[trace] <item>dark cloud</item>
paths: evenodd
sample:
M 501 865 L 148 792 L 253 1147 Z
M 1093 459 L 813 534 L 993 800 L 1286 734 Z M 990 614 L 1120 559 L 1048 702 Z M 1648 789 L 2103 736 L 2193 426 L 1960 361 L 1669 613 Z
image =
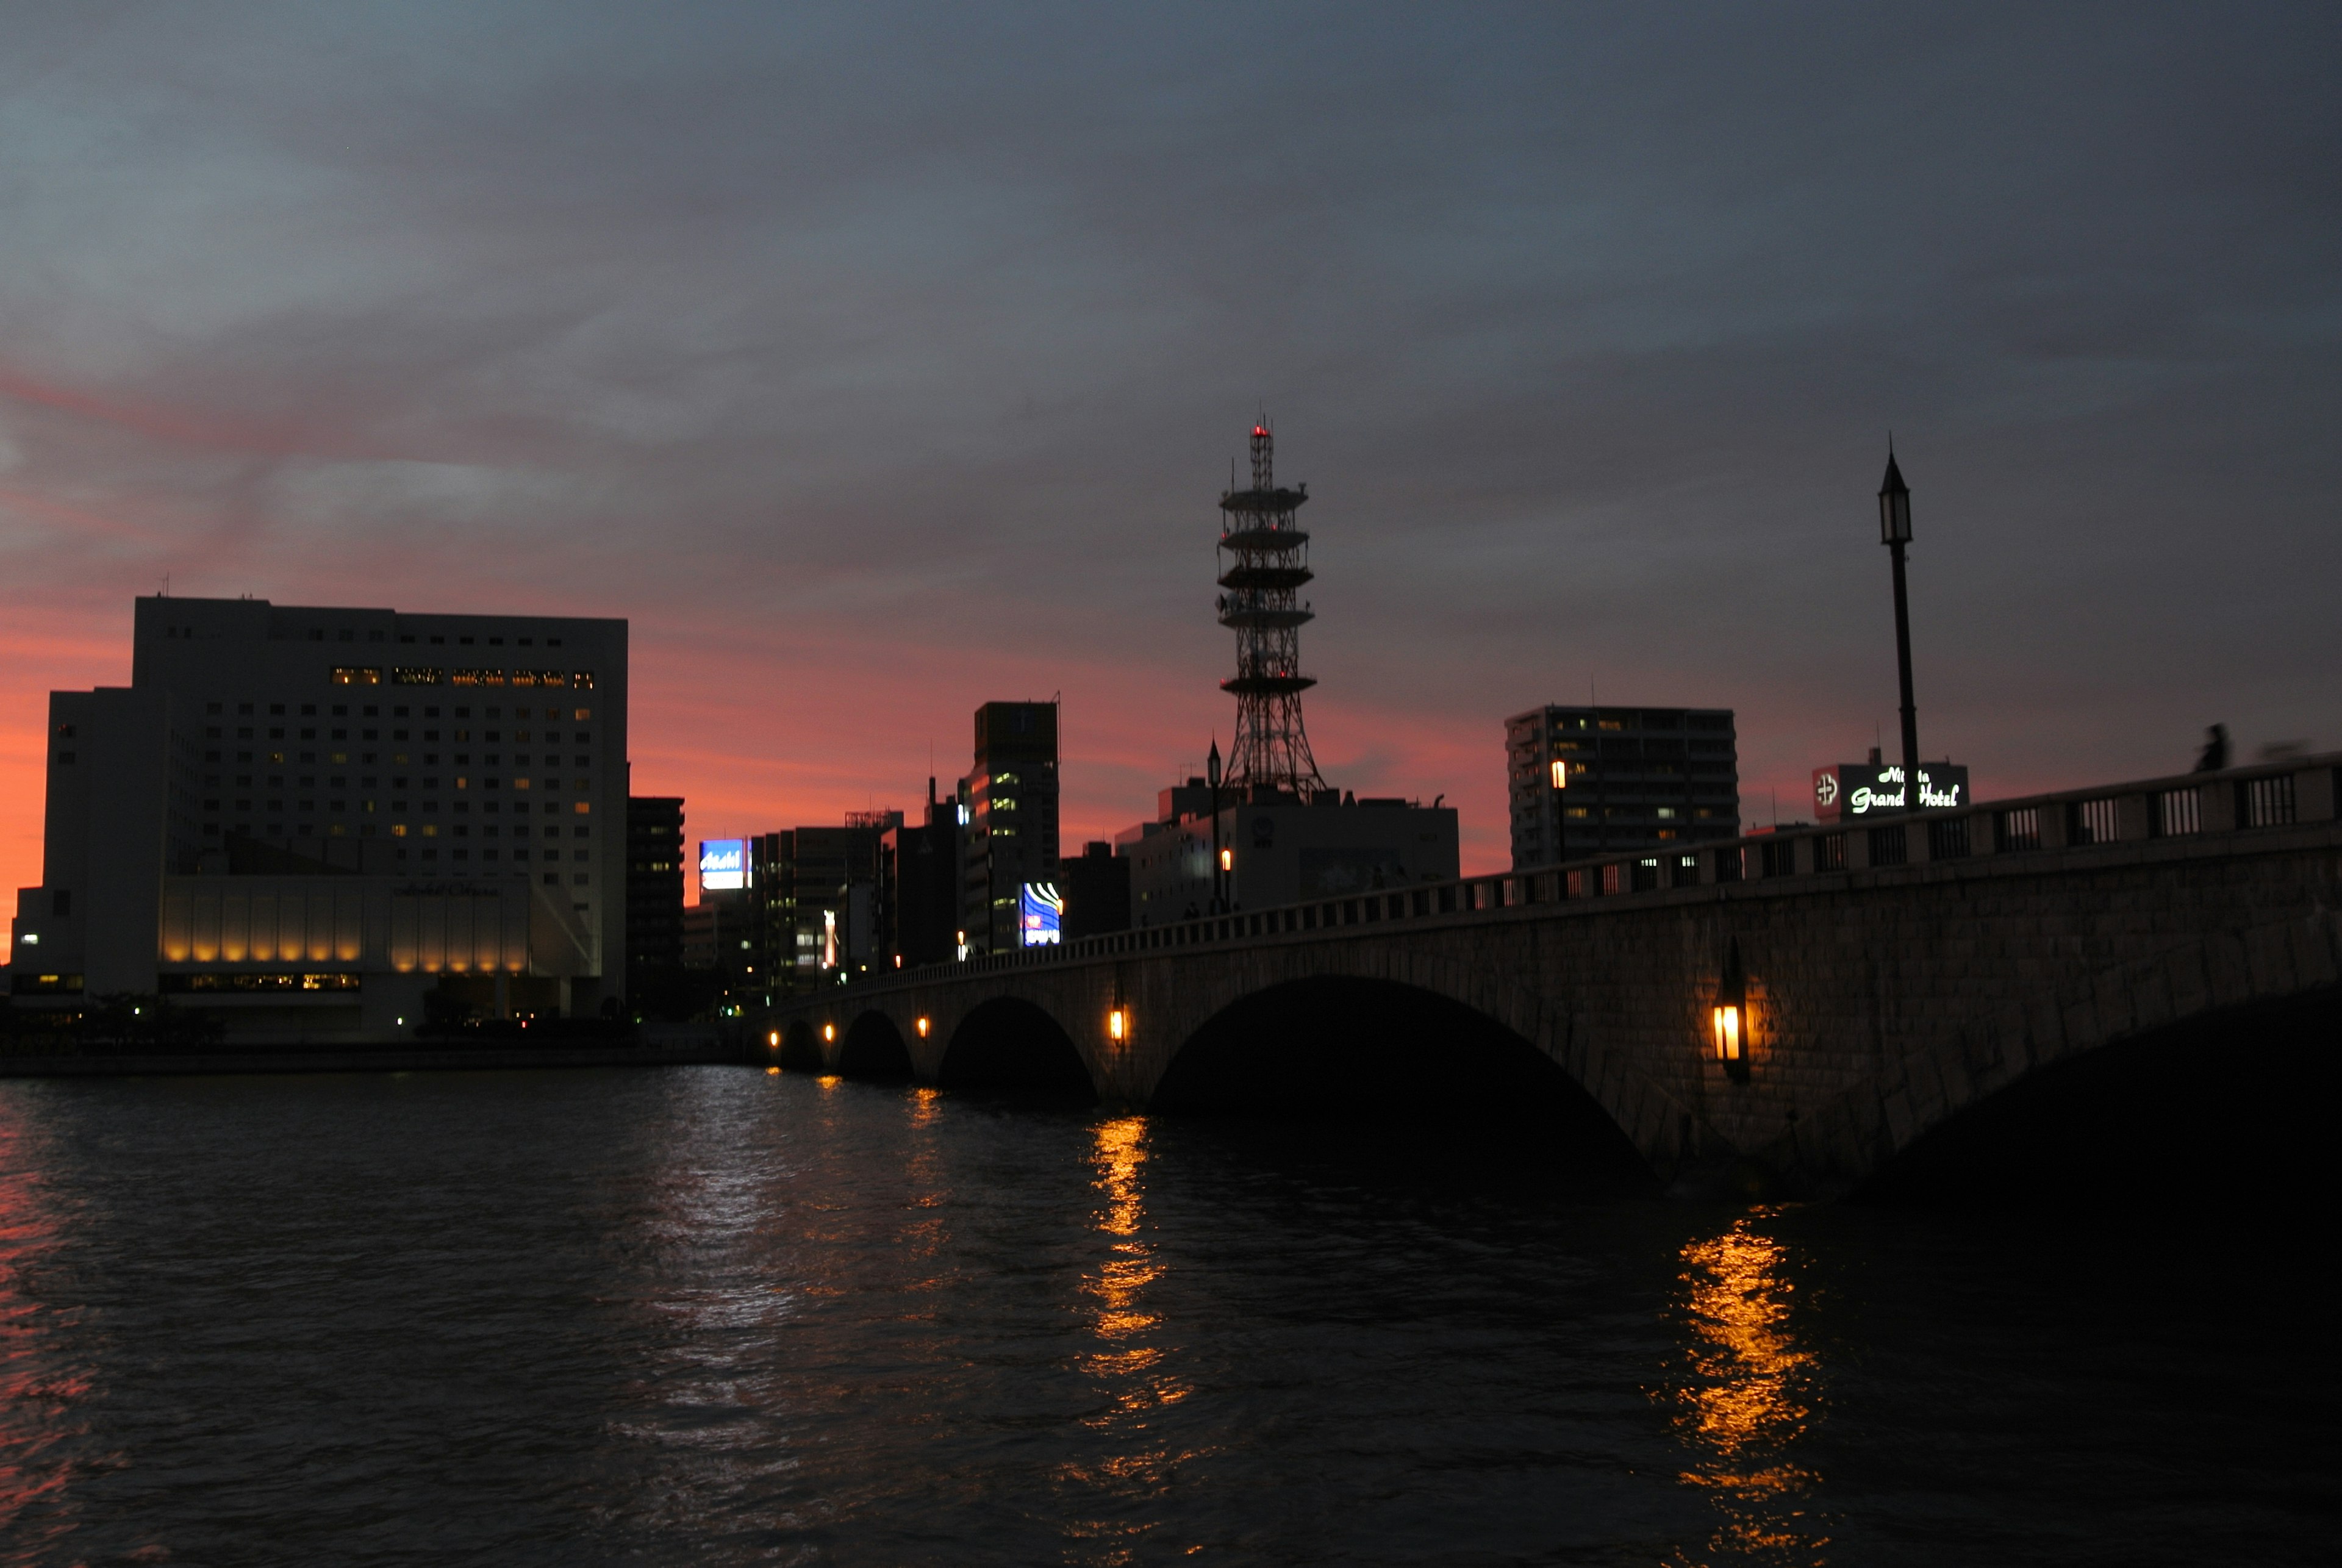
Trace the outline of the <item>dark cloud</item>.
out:
M 643 708 L 643 782 L 696 791 L 748 828 L 915 793 L 930 735 L 948 774 L 977 699 L 1065 689 L 1093 755 L 1070 783 L 1089 826 L 1131 818 L 1228 710 L 1213 684 L 1230 651 L 1208 616 L 1212 500 L 1256 406 L 1278 418 L 1281 473 L 1312 481 L 1322 619 L 1309 634 L 1320 756 L 1370 786 L 1462 799 L 1479 862 L 1502 854 L 1498 720 L 1522 705 L 1581 694 L 1738 706 L 1751 785 L 1787 785 L 1865 744 L 1895 699 L 1871 495 L 1890 425 L 1918 494 L 1915 586 L 1924 737 L 2000 790 L 2177 766 L 2200 724 L 2342 743 L 2327 611 L 2336 538 L 2341 15 L 2327 7 L 646 7 L 397 5 L 23 9 L 0 83 L 0 549 L 11 601 L 109 618 L 167 571 L 182 591 L 626 614 L 672 717 Z M 30 686 L 10 693 L 10 725 L 39 723 Z

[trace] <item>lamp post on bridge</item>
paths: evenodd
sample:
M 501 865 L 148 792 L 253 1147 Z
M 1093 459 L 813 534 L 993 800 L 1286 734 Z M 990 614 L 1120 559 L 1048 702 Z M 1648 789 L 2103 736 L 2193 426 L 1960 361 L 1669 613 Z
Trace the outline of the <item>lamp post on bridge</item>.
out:
M 1227 864 L 1221 843 L 1221 812 L 1220 791 L 1222 777 L 1222 764 L 1215 737 L 1207 759 L 1207 776 L 1210 791 L 1210 804 L 1212 822 L 1213 914 L 1223 913 L 1226 908 L 1225 875 Z
M 1563 862 L 1567 859 L 1566 834 L 1566 793 L 1568 773 L 1568 764 L 1565 758 L 1556 755 L 1551 762 L 1551 778 L 1556 822 L 1556 862 Z
M 1878 496 L 1882 541 L 1891 551 L 1900 699 L 1900 724 L 1906 810 L 1917 809 L 1918 752 L 1911 659 L 1907 585 L 1906 548 L 1912 536 L 1909 491 L 1900 474 L 1890 443 L 1889 458 Z

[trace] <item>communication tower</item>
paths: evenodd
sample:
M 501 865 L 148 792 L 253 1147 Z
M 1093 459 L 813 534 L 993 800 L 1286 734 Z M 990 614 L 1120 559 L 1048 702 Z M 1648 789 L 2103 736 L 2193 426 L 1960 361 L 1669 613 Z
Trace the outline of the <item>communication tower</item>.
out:
M 1299 694 L 1316 682 L 1299 672 L 1298 629 L 1315 615 L 1297 593 L 1313 577 L 1307 563 L 1308 534 L 1297 526 L 1296 511 L 1308 499 L 1306 487 L 1278 489 L 1273 479 L 1273 434 L 1264 419 L 1251 430 L 1251 488 L 1223 493 L 1218 619 L 1238 634 L 1238 674 L 1221 684 L 1238 702 L 1237 727 L 1226 777 L 1230 789 L 1269 789 L 1306 797 L 1327 788 L 1313 758 L 1304 724 Z

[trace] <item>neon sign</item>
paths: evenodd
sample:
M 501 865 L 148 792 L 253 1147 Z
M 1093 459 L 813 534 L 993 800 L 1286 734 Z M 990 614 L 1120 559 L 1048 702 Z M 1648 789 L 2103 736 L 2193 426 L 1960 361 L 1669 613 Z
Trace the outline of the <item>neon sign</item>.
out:
M 1921 765 L 1917 771 L 1916 799 L 1905 769 L 1898 764 L 1846 764 L 1814 770 L 1813 798 L 1817 820 L 1823 823 L 1918 811 L 1956 810 L 1969 804 L 1967 767 L 1938 762 Z
M 1026 947 L 1061 944 L 1062 936 L 1063 898 L 1052 883 L 1026 883 L 1021 885 L 1019 927 L 1019 945 Z
M 703 891 L 730 891 L 745 889 L 749 885 L 746 841 L 739 838 L 701 841 L 698 865 L 699 883 Z

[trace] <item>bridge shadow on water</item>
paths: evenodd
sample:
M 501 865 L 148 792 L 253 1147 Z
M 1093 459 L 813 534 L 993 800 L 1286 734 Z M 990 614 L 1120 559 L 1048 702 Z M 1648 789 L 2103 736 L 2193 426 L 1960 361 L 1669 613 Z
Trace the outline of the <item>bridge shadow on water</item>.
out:
M 2331 991 L 2207 1015 L 2176 1027 L 2114 1043 L 2026 1077 L 1924 1134 L 1853 1195 L 1859 1202 L 1996 1208 L 2225 1204 L 2242 1198 L 2267 1209 L 2324 1203 L 2336 1172 L 2333 1107 L 2342 1099 L 2342 991 Z
M 1433 993 L 1393 982 L 1356 978 L 1313 978 L 1272 987 L 1223 1010 L 1192 1035 L 1170 1064 L 1149 1105 L 1166 1115 L 1367 1128 L 1385 1145 L 1395 1136 L 1429 1150 L 1496 1152 L 1607 1184 L 1636 1189 L 1656 1186 L 1655 1177 L 1627 1138 L 1595 1099 L 1533 1044 L 1479 1012 Z

